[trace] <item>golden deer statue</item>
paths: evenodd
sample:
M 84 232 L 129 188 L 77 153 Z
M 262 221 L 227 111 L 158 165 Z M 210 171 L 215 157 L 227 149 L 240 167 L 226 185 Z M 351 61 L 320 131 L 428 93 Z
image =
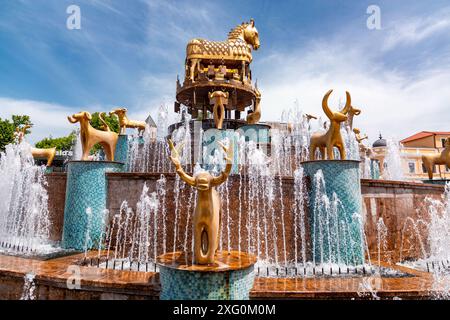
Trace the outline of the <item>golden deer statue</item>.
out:
M 98 143 L 101 145 L 105 153 L 107 160 L 114 161 L 114 155 L 118 138 L 118 134 L 112 131 L 100 115 L 99 117 L 103 124 L 103 128 L 107 130 L 105 131 L 97 130 L 91 126 L 90 121 L 92 117 L 90 113 L 86 111 L 83 111 L 68 117 L 69 122 L 74 123 L 80 122 L 80 132 L 82 148 L 82 156 L 81 160 L 86 161 L 88 160 L 89 154 L 94 145 Z
M 38 157 L 46 158 L 47 160 L 46 166 L 49 167 L 51 166 L 55 157 L 56 153 L 56 149 L 55 147 L 51 148 L 46 148 L 44 149 L 31 147 L 31 153 L 34 158 L 40 158 Z M 20 129 L 21 128 L 16 128 L 16 135 L 19 143 L 20 143 L 24 140 L 26 130 L 32 127 L 31 125 L 25 125 L 25 126 Z
M 128 110 L 125 108 L 118 108 L 113 110 L 109 113 L 111 117 L 114 114 L 118 116 L 120 129 L 120 134 L 125 134 L 126 132 L 126 128 L 134 128 L 138 129 L 140 135 L 141 133 L 145 131 L 146 127 L 146 125 L 145 121 L 131 120 L 129 120 L 126 114 Z
M 340 124 L 347 120 L 347 113 L 351 105 L 351 97 L 348 91 L 346 94 L 346 103 L 343 109 L 338 112 L 332 112 L 328 106 L 328 99 L 333 90 L 329 90 L 325 95 L 322 102 L 322 107 L 326 115 L 330 120 L 330 127 L 326 133 L 318 132 L 312 134 L 310 142 L 310 149 L 309 151 L 311 160 L 315 160 L 315 152 L 318 147 L 324 161 L 326 152 L 328 160 L 334 160 L 334 155 L 333 148 L 337 147 L 340 153 L 340 158 L 343 160 L 347 159 L 343 140 L 340 131 Z
M 422 160 L 428 174 L 430 180 L 434 179 L 433 178 L 433 170 L 435 165 L 445 165 L 449 167 L 450 167 L 450 137 L 445 140 L 445 145 L 444 150 L 441 151 L 441 153 L 429 155 L 422 155 Z
M 176 148 L 170 139 L 169 144 L 171 150 L 171 154 L 170 158 L 175 166 L 177 173 L 184 182 L 198 190 L 197 204 L 195 210 L 193 218 L 194 250 L 194 262 L 201 265 L 214 263 L 214 257 L 218 247 L 219 239 L 221 208 L 221 200 L 215 188 L 226 181 L 232 168 L 233 146 L 226 147 L 219 143 L 225 152 L 226 167 L 222 173 L 218 176 L 212 176 L 209 172 L 203 171 L 193 176 L 187 174 L 183 169 L 179 160 L 179 156 L 182 146 Z
M 251 48 L 257 50 L 260 45 L 259 36 L 253 19 L 248 23 L 243 23 L 229 32 L 227 41 L 212 41 L 201 39 L 193 39 L 188 42 L 186 50 L 186 78 L 194 82 L 201 68 L 201 63 L 203 59 L 205 61 L 218 60 L 224 61 L 224 63 L 240 63 L 242 67 L 241 76 L 243 82 L 246 76 L 246 65 L 252 62 L 252 53 Z

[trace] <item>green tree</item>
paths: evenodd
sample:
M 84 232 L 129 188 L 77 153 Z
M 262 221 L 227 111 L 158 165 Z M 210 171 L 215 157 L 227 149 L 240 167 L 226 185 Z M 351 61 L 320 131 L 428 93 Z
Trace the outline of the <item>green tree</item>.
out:
M 5 147 L 9 144 L 14 142 L 14 135 L 16 128 L 18 128 L 27 125 L 32 125 L 29 115 L 12 115 L 12 122 L 7 119 L 2 120 L 0 117 L 0 151 L 4 151 Z M 29 134 L 30 130 L 26 129 L 25 134 Z
M 4 151 L 6 146 L 7 145 L 14 142 L 14 133 L 15 129 L 13 123 L 8 120 L 9 119 L 4 119 L 4 120 L 0 118 L 0 151 Z
M 42 149 L 57 147 L 55 148 L 59 151 L 67 151 L 71 150 L 75 141 L 76 137 L 76 133 L 77 132 L 73 131 L 68 136 L 56 138 L 51 137 L 51 136 L 43 139 L 35 144 L 36 148 L 44 148 Z

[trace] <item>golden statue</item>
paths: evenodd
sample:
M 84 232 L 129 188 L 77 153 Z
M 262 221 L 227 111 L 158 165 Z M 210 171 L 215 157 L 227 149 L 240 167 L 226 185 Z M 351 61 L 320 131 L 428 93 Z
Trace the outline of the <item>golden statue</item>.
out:
M 107 160 L 114 161 L 114 155 L 118 138 L 118 134 L 110 130 L 109 126 L 107 124 L 101 116 L 99 117 L 103 125 L 104 131 L 98 130 L 92 127 L 90 123 L 92 117 L 90 113 L 86 111 L 84 111 L 68 117 L 69 122 L 74 123 L 80 122 L 80 132 L 82 147 L 83 152 L 81 160 L 85 161 L 88 160 L 89 154 L 94 145 L 98 143 L 101 145 L 105 153 Z
M 353 118 L 356 114 L 356 116 L 360 115 L 361 111 L 361 110 L 356 108 L 352 106 L 350 106 L 347 113 L 348 118 L 346 122 L 347 126 L 351 129 L 353 129 Z
M 239 63 L 242 67 L 240 77 L 242 81 L 245 81 L 247 73 L 245 65 L 251 63 L 252 57 L 251 47 L 256 51 L 260 45 L 258 33 L 253 19 L 248 23 L 242 23 L 230 32 L 226 41 L 212 41 L 201 39 L 193 39 L 188 42 L 186 50 L 186 78 L 194 82 L 202 68 L 201 64 L 203 60 L 208 63 L 212 60 L 217 60 L 222 61 L 228 65 Z M 221 74 L 223 71 L 218 70 Z
M 46 148 L 44 149 L 31 147 L 31 153 L 34 159 L 35 158 L 46 158 L 47 162 L 46 167 L 50 167 L 56 155 L 56 149 L 55 147 L 51 148 Z M 31 125 L 25 125 L 25 126 L 20 129 L 21 128 L 16 128 L 16 136 L 18 140 L 19 144 L 20 143 L 24 140 L 26 130 L 32 127 Z
M 322 107 L 326 115 L 330 120 L 330 127 L 326 133 L 318 132 L 312 134 L 310 142 L 310 149 L 309 151 L 311 160 L 315 160 L 315 152 L 317 148 L 319 148 L 323 161 L 325 158 L 325 152 L 326 152 L 328 160 L 334 160 L 334 155 L 333 148 L 337 147 L 340 153 L 341 160 L 346 160 L 346 154 L 344 144 L 340 130 L 340 124 L 348 119 L 347 114 L 351 105 L 351 97 L 348 91 L 346 94 L 346 103 L 343 109 L 338 112 L 332 112 L 328 106 L 328 99 L 333 90 L 329 90 L 325 95 L 322 102 Z
M 219 244 L 220 216 L 221 216 L 221 203 L 220 198 L 215 188 L 226 181 L 230 173 L 232 166 L 233 150 L 233 146 L 226 147 L 219 143 L 225 152 L 226 168 L 220 175 L 216 177 L 205 171 L 200 172 L 194 176 L 188 175 L 182 168 L 179 158 L 179 153 L 182 146 L 175 148 L 173 143 L 169 138 L 169 145 L 171 150 L 171 154 L 170 158 L 173 163 L 180 178 L 188 184 L 198 190 L 198 194 L 197 203 L 193 219 L 194 249 L 194 262 L 201 265 L 214 263 L 214 256 Z
M 247 120 L 246 118 L 248 124 L 257 124 L 259 121 L 261 117 L 261 107 L 260 109 L 261 94 L 257 88 L 255 88 L 255 92 L 256 96 L 254 106 L 254 110 L 247 116 Z
M 144 121 L 130 120 L 128 118 L 126 114 L 128 109 L 124 108 L 118 108 L 113 110 L 109 113 L 111 117 L 114 114 L 118 116 L 120 129 L 120 134 L 125 134 L 126 132 L 126 128 L 137 128 L 140 134 L 145 131 L 146 127 L 146 123 Z
M 445 142 L 445 146 L 444 150 L 441 151 L 441 153 L 429 155 L 422 155 L 422 160 L 428 174 L 430 180 L 434 179 L 433 178 L 433 170 L 435 165 L 445 165 L 450 168 L 450 138 L 447 138 Z
M 222 129 L 224 117 L 225 115 L 225 108 L 224 106 L 228 104 L 229 93 L 227 92 L 219 91 L 215 91 L 209 94 L 210 101 L 210 104 L 213 104 L 213 113 L 215 124 L 217 129 Z
M 365 135 L 362 137 L 361 138 L 361 133 L 359 129 L 358 128 L 354 128 L 353 131 L 355 134 L 356 139 L 358 143 L 359 144 L 360 144 L 366 139 L 368 139 L 368 137 L 369 136 Z

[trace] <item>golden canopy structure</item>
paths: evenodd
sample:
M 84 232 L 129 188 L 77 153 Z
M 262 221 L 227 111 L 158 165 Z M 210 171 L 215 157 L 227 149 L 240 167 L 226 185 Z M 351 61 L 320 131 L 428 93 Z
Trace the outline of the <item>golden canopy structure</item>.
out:
M 199 117 L 199 111 L 202 119 L 206 119 L 208 112 L 214 113 L 216 127 L 220 129 L 219 125 L 225 119 L 231 119 L 231 111 L 235 110 L 235 119 L 240 119 L 240 113 L 245 111 L 249 107 L 248 114 L 246 121 L 251 124 L 257 123 L 260 119 L 261 115 L 260 105 L 261 95 L 256 86 L 252 84 L 252 74 L 249 66 L 252 61 L 252 50 L 256 50 L 260 47 L 259 35 L 253 19 L 238 26 L 229 32 L 227 40 L 223 41 L 213 41 L 202 39 L 193 39 L 188 42 L 186 50 L 185 71 L 185 78 L 182 85 L 177 78 L 177 84 L 175 108 L 175 113 L 180 110 L 179 106 L 182 104 L 188 107 L 188 112 L 195 118 Z M 225 104 L 224 96 L 228 96 Z

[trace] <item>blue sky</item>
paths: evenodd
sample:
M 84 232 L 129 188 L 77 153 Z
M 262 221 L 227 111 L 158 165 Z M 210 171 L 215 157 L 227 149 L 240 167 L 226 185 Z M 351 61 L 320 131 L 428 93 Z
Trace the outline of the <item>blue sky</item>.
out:
M 297 99 L 302 110 L 322 116 L 320 104 L 323 94 L 330 88 L 336 89 L 331 104 L 337 105 L 346 90 L 350 90 L 355 105 L 364 111 L 355 123 L 374 140 L 380 131 L 386 136 L 402 138 L 421 130 L 450 130 L 450 1 L 348 1 L 226 1 L 74 0 L 0 0 L 0 118 L 19 113 L 31 114 L 35 127 L 29 141 L 34 142 L 48 135 L 65 135 L 74 127 L 66 121 L 66 115 L 83 110 L 96 111 L 109 109 L 113 106 L 126 106 L 134 118 L 145 118 L 150 112 L 155 118 L 157 108 L 164 102 L 172 111 L 176 76 L 183 73 L 186 43 L 190 38 L 200 37 L 215 40 L 225 40 L 228 31 L 236 25 L 253 17 L 260 34 L 261 48 L 254 53 L 253 74 L 262 93 L 263 120 L 280 120 L 281 109 L 291 108 Z M 67 30 L 66 25 L 66 7 L 76 3 L 81 9 L 81 30 Z M 367 7 L 373 3 L 381 8 L 381 30 L 370 30 L 366 27 Z

